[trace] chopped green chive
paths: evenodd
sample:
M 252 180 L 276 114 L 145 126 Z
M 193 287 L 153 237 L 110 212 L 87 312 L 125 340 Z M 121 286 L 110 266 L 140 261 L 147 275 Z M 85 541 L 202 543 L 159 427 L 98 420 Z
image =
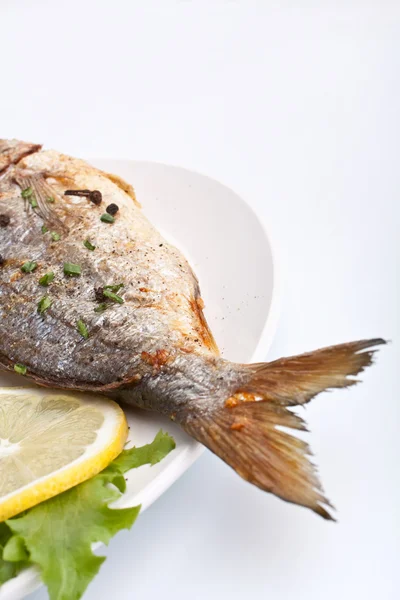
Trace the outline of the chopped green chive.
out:
M 48 286 L 54 279 L 54 272 L 49 272 L 42 276 L 39 280 L 39 285 L 44 286 Z
M 83 244 L 88 250 L 93 251 L 95 250 L 96 246 L 94 246 L 87 238 L 83 243 Z
M 105 296 L 113 301 L 118 303 L 120 304 L 124 303 L 124 302 L 123 298 L 114 293 L 107 289 L 104 289 L 103 294 Z
M 52 300 L 47 296 L 43 296 L 39 302 L 38 305 L 38 311 L 41 315 L 42 314 L 51 306 L 52 302 Z
M 100 303 L 94 310 L 94 312 L 98 313 L 102 312 L 106 310 L 108 306 L 107 303 L 103 302 L 104 303 Z
M 54 197 L 47 197 L 46 200 L 49 203 L 54 203 L 55 201 Z
M 25 273 L 30 273 L 34 271 L 37 267 L 37 263 L 34 261 L 26 261 L 21 267 L 21 271 Z
M 25 200 L 33 195 L 33 191 L 31 187 L 29 187 L 23 190 L 22 189 L 21 195 Z
M 115 222 L 115 218 L 111 215 L 107 213 L 104 213 L 100 218 L 101 221 L 107 223 L 113 223 Z
M 25 375 L 27 371 L 27 367 L 26 366 L 19 363 L 16 363 L 14 366 L 14 371 L 19 374 L 24 375 Z
M 32 196 L 30 200 L 31 207 L 33 208 L 33 209 L 38 207 L 38 204 L 36 199 L 35 196 Z
M 41 229 L 42 233 L 43 234 L 47 233 L 49 231 L 47 227 L 44 224 Z
M 51 232 L 51 237 L 53 241 L 59 241 L 61 239 L 61 235 L 59 233 L 55 232 Z
M 81 275 L 81 269 L 80 265 L 78 265 L 71 263 L 64 263 L 64 274 L 66 275 L 73 276 L 77 276 Z
M 120 284 L 114 285 L 110 285 L 104 286 L 103 290 L 109 290 L 114 293 L 117 293 L 120 289 L 124 287 L 124 284 L 122 283 Z
M 87 327 L 83 320 L 82 321 L 81 319 L 77 321 L 77 329 L 83 338 L 87 339 L 89 336 L 89 332 Z

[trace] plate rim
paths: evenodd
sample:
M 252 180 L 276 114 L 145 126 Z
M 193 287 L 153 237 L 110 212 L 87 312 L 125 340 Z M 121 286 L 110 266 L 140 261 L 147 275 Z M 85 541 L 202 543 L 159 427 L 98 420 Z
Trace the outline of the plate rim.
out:
M 279 245 L 275 236 L 265 222 L 265 220 L 254 207 L 228 185 L 212 176 L 206 175 L 200 171 L 186 167 L 159 161 L 126 158 L 122 157 L 115 158 L 108 156 L 94 156 L 83 158 L 90 163 L 92 161 L 104 161 L 111 160 L 117 162 L 126 162 L 144 165 L 157 165 L 162 167 L 171 168 L 200 176 L 213 182 L 213 183 L 224 187 L 240 201 L 253 215 L 260 225 L 264 234 L 270 245 L 272 262 L 273 282 L 271 296 L 271 305 L 261 333 L 259 341 L 251 357 L 251 362 L 255 361 L 264 360 L 266 355 L 272 344 L 278 325 L 281 312 L 281 302 L 283 290 L 283 284 L 281 259 L 277 249 Z

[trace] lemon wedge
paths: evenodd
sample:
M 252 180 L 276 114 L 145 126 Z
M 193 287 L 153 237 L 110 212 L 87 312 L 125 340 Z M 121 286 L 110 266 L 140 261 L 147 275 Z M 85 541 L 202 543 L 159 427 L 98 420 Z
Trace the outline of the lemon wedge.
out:
M 17 388 L 1 388 L 0 393 L 0 522 L 5 520 L 96 475 L 121 453 L 127 438 L 128 429 L 125 416 L 121 408 L 113 401 L 95 396 L 73 394 L 39 389 Z

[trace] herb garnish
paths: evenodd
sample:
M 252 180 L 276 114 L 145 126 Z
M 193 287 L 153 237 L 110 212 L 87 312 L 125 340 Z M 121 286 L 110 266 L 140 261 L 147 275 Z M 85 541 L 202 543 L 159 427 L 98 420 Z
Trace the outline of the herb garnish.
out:
M 93 251 L 95 250 L 96 246 L 92 245 L 88 238 L 83 242 L 83 244 L 88 250 Z
M 105 302 L 101 302 L 95 309 L 94 307 L 94 312 L 99 313 L 104 311 L 108 308 L 108 304 Z
M 14 366 L 14 371 L 19 374 L 24 375 L 25 375 L 27 371 L 27 367 L 26 366 L 19 363 L 16 363 Z
M 81 274 L 81 269 L 80 265 L 78 265 L 71 263 L 64 263 L 64 268 L 63 266 L 64 273 L 65 275 L 74 276 L 80 276 Z
M 33 191 L 31 187 L 29 187 L 21 191 L 21 194 L 22 198 L 26 199 L 31 197 L 33 195 Z
M 103 294 L 105 296 L 111 300 L 115 302 L 120 304 L 124 303 L 124 299 L 111 291 L 108 289 L 104 289 Z
M 103 213 L 105 214 L 101 215 L 100 220 L 103 222 L 111 224 L 115 222 L 115 218 L 111 215 L 107 213 Z
M 26 261 L 21 267 L 21 271 L 25 273 L 30 273 L 34 271 L 37 267 L 37 263 L 34 261 Z
M 48 232 L 49 230 L 44 224 L 41 229 L 42 234 L 44 234 Z
M 21 191 L 21 195 L 23 199 L 28 199 L 33 209 L 34 208 L 39 207 L 35 196 L 34 195 L 32 187 L 29 187 Z
M 39 285 L 44 286 L 48 286 L 54 279 L 54 272 L 49 272 L 42 276 L 39 280 Z
M 89 332 L 87 327 L 83 320 L 79 319 L 77 322 L 77 329 L 83 338 L 87 339 L 89 336 Z
M 59 241 L 61 239 L 61 235 L 59 233 L 55 232 L 51 232 L 51 237 L 53 241 Z
M 47 197 L 46 200 L 49 203 L 54 203 L 55 201 L 54 197 Z
M 122 282 L 121 284 L 111 285 L 104 286 L 103 290 L 109 290 L 112 292 L 117 293 L 120 289 L 124 287 L 124 285 Z
M 41 315 L 42 314 L 51 306 L 52 302 L 52 300 L 47 296 L 43 296 L 39 302 L 38 305 L 38 311 Z

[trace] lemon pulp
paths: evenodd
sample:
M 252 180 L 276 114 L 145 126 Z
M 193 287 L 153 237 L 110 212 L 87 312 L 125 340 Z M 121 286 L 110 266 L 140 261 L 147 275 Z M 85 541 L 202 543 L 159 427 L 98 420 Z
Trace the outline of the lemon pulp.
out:
M 108 465 L 122 450 L 127 438 L 127 423 L 122 409 L 113 401 L 87 395 L 78 395 L 44 390 L 8 388 L 0 390 L 0 522 L 63 491 L 95 475 Z

